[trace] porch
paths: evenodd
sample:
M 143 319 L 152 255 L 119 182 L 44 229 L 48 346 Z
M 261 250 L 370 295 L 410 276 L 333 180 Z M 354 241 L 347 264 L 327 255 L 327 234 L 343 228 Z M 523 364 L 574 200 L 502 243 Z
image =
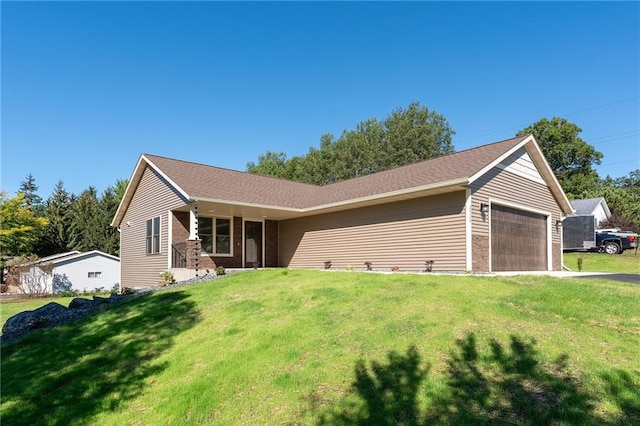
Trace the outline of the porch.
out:
M 205 209 L 206 213 L 199 214 L 197 205 L 191 205 L 189 211 L 177 210 L 169 212 L 169 266 L 177 280 L 187 279 L 204 274 L 207 270 L 213 272 L 216 267 L 236 268 L 278 267 L 278 221 L 265 218 L 257 219 L 247 217 L 219 215 L 212 209 Z

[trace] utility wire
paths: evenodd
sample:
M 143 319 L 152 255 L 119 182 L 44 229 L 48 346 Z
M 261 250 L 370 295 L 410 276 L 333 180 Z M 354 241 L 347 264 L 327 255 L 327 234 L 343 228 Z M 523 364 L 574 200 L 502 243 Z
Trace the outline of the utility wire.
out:
M 580 110 L 562 114 L 554 115 L 555 116 L 563 117 L 567 116 L 595 110 L 603 108 L 640 99 L 640 96 L 633 97 L 615 101 L 608 103 Z M 527 123 L 519 125 L 508 127 L 503 129 L 490 132 L 457 140 L 454 142 L 462 142 L 495 134 L 504 132 L 510 130 L 519 129 L 519 130 L 532 124 L 533 123 Z

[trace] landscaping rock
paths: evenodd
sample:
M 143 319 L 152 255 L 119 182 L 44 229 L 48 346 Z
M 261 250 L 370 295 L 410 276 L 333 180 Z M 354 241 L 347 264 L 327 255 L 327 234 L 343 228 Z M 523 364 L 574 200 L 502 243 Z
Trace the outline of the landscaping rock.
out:
M 33 311 L 25 311 L 17 314 L 7 320 L 2 329 L 3 336 L 6 334 L 19 333 L 26 330 L 27 331 L 38 328 L 43 328 L 51 324 L 52 320 L 65 315 L 68 310 L 69 309 L 55 302 L 51 302 Z
M 141 296 L 160 289 L 148 288 L 137 290 L 130 294 L 123 295 L 111 294 L 109 298 L 96 296 L 91 299 L 77 298 L 72 299 L 68 308 L 53 301 L 35 310 L 22 312 L 8 319 L 2 328 L 1 344 L 7 343 L 18 339 L 37 329 L 52 328 L 62 325 L 72 320 L 77 319 L 109 306 L 118 304 L 133 297 Z M 169 287 L 189 285 L 218 278 L 215 273 L 207 273 L 207 274 L 188 280 L 173 284 Z
M 72 309 L 77 309 L 82 307 L 88 304 L 93 304 L 92 300 L 84 298 L 74 298 L 69 304 L 69 308 Z
M 93 295 L 93 302 L 97 304 L 109 303 L 111 302 L 110 298 L 107 298 Z
M 2 335 L 0 338 L 0 343 L 5 343 L 13 341 L 26 335 L 30 332 L 37 329 L 52 328 L 62 325 L 72 320 L 83 317 L 108 305 L 117 304 L 132 296 L 118 296 L 107 298 L 94 296 L 93 299 L 75 298 L 71 301 L 69 308 L 54 302 L 49 303 L 35 310 L 22 312 L 13 316 L 7 320 L 2 329 Z

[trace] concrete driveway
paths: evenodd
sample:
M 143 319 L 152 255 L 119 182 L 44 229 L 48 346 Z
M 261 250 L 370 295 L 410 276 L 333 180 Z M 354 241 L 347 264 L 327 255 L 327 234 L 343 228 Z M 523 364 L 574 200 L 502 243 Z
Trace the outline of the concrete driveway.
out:
M 640 284 L 640 274 L 631 274 L 600 272 L 587 272 L 565 271 L 530 271 L 524 272 L 518 271 L 508 272 L 495 272 L 494 275 L 499 276 L 531 275 L 543 275 L 564 278 L 596 278 L 612 280 L 636 284 Z

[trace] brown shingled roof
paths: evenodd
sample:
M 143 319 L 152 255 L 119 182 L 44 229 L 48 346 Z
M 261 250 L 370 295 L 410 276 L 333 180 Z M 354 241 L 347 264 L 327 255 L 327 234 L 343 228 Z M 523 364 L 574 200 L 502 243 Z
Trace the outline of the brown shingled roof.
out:
M 453 181 L 472 177 L 473 175 L 524 140 L 528 136 L 525 136 L 462 151 L 381 172 L 352 179 L 325 186 L 320 189 L 316 204 L 325 204 L 392 192 L 422 186 Z
M 148 165 L 164 176 L 184 198 L 185 204 L 190 200 L 209 202 L 222 206 L 233 206 L 226 214 L 286 218 L 345 209 L 462 189 L 493 167 L 517 149 L 525 146 L 564 213 L 572 213 L 572 207 L 533 137 L 529 135 L 493 143 L 409 165 L 324 186 L 319 186 L 168 158 L 144 153 L 140 158 L 111 226 L 119 226 L 145 169 Z
M 405 190 L 417 187 L 469 178 L 527 138 L 526 136 L 481 146 L 432 159 L 324 186 L 305 184 L 277 178 L 226 169 L 222 168 L 146 154 L 143 155 L 193 199 L 203 199 L 245 203 L 301 209 Z
M 318 190 L 318 186 L 295 182 L 283 179 L 244 172 L 162 157 L 148 154 L 143 155 L 193 199 L 203 199 L 238 202 L 295 208 L 301 208 L 300 201 L 311 198 L 313 192 Z

